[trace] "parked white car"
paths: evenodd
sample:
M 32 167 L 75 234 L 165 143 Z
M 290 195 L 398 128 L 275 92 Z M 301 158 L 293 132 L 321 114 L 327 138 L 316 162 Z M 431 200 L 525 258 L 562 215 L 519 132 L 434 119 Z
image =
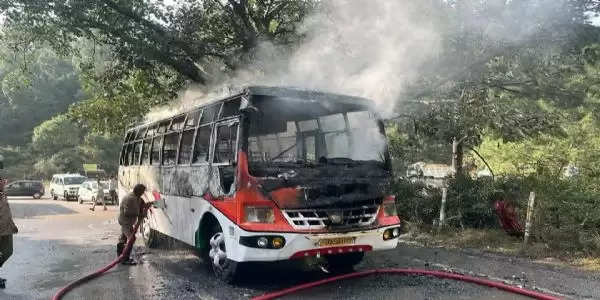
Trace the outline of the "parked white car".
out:
M 84 182 L 79 190 L 79 204 L 83 203 L 84 201 L 88 202 L 92 202 L 101 203 L 100 199 L 96 199 L 98 192 L 98 182 L 91 180 L 89 180 Z M 111 200 L 110 194 L 108 189 L 108 185 L 105 181 L 101 181 L 99 186 L 103 189 L 103 193 L 106 203 L 109 203 Z
M 57 199 L 62 198 L 67 201 L 72 200 L 78 200 L 78 194 L 81 184 L 88 179 L 82 175 L 76 174 L 55 174 L 52 179 L 50 187 L 50 191 L 51 195 L 54 200 L 59 200 Z

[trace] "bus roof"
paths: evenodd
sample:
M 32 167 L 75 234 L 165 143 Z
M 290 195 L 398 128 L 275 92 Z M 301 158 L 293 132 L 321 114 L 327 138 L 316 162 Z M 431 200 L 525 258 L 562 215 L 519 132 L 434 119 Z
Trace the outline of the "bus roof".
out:
M 251 98 L 248 100 L 259 99 L 263 99 L 267 98 L 271 101 L 294 102 L 309 102 L 318 103 L 324 106 L 330 107 L 335 106 L 346 107 L 349 111 L 364 110 L 370 110 L 374 109 L 374 102 L 366 98 L 306 89 L 294 87 L 286 87 L 264 86 L 257 85 L 253 86 L 247 86 L 239 89 L 227 96 L 207 101 L 192 107 L 183 112 L 166 117 L 163 119 L 171 119 L 183 115 L 190 111 L 213 104 L 230 100 L 246 95 Z M 144 121 L 135 123 L 130 125 L 127 131 L 160 122 L 160 120 L 154 120 L 150 122 Z
M 246 88 L 249 95 L 266 96 L 274 98 L 283 101 L 292 99 L 297 100 L 311 101 L 326 102 L 344 104 L 348 104 L 364 106 L 364 108 L 373 108 L 374 102 L 368 99 L 360 97 L 325 92 L 291 87 L 280 87 L 258 86 L 250 86 Z

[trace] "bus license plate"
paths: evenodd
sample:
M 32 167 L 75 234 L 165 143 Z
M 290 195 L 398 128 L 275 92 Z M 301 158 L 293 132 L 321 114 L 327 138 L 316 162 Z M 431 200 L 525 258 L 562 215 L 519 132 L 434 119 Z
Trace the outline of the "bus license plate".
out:
M 332 246 L 350 244 L 354 244 L 355 242 L 356 237 L 339 237 L 341 238 L 337 238 L 321 239 L 318 242 L 318 243 L 320 247 Z

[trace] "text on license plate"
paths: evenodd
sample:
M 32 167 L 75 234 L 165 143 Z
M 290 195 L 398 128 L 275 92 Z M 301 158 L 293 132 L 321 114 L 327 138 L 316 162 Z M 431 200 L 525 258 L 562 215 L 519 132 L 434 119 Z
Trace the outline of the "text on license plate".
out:
M 318 243 L 320 247 L 329 246 L 341 245 L 348 244 L 354 244 L 356 238 L 354 237 L 341 237 L 337 238 L 319 239 Z

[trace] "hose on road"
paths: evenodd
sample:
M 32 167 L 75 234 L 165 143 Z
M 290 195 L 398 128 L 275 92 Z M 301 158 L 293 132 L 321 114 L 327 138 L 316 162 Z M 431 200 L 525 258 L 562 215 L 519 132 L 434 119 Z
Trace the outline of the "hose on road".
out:
M 546 300 L 556 300 L 561 299 L 554 296 L 486 279 L 448 272 L 418 269 L 402 269 L 393 268 L 389 269 L 377 269 L 351 273 L 331 277 L 313 282 L 297 285 L 290 288 L 279 291 L 271 292 L 254 298 L 251 300 L 267 300 L 274 299 L 300 291 L 337 281 L 368 276 L 378 274 L 391 274 L 410 275 L 431 276 L 441 278 L 467 282 L 502 290 L 512 293 L 530 297 L 535 299 Z M 130 252 L 136 239 L 135 234 L 128 240 L 125 248 L 120 256 L 109 264 L 93 273 L 72 282 L 57 292 L 51 300 L 60 300 L 63 296 L 74 288 L 90 280 L 100 276 L 118 264 L 125 259 L 125 255 Z M 134 227 L 134 233 L 138 231 L 141 222 L 137 222 Z M 150 206 L 146 204 L 144 214 L 146 213 Z
M 414 269 L 377 269 L 357 272 L 335 276 L 313 282 L 298 285 L 280 291 L 272 292 L 256 297 L 251 300 L 269 300 L 278 298 L 301 291 L 337 281 L 368 276 L 378 274 L 420 275 L 423 276 L 431 276 L 441 278 L 467 282 L 498 289 L 536 299 L 547 300 L 556 300 L 561 299 L 554 296 L 518 287 L 505 284 L 500 282 L 469 276 L 441 271 Z
M 63 296 L 74 288 L 88 281 L 98 277 L 112 268 L 121 262 L 127 257 L 124 256 L 130 252 L 134 244 L 136 239 L 135 234 L 133 234 L 131 239 L 128 240 L 126 245 L 121 255 L 113 261 L 104 267 L 86 276 L 76 280 L 70 283 L 57 292 L 51 300 L 60 300 Z M 139 230 L 140 222 L 136 222 L 133 232 L 135 233 Z M 145 209 L 147 210 L 147 206 Z

